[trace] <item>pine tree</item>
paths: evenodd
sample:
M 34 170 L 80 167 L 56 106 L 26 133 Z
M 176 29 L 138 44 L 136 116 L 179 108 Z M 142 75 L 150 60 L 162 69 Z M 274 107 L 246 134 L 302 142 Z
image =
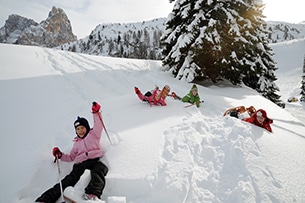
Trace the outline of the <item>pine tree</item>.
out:
M 245 39 L 243 39 L 239 30 L 241 26 L 237 23 L 244 24 L 248 22 L 239 22 L 235 19 L 241 19 L 236 9 L 243 10 L 248 9 L 246 4 L 241 0 L 230 1 L 226 0 L 219 1 L 213 0 L 209 1 L 205 0 L 189 1 L 181 0 L 183 1 L 177 1 L 171 16 L 166 25 L 166 31 L 161 40 L 164 46 L 163 53 L 164 57 L 162 61 L 166 69 L 171 71 L 178 79 L 182 79 L 190 82 L 195 79 L 210 79 L 215 82 L 226 78 L 234 84 L 241 84 L 242 74 L 241 70 L 243 66 L 247 65 L 243 55 L 245 52 Z M 240 52 L 241 56 L 236 55 Z
M 305 57 L 304 55 L 303 68 L 302 83 L 301 90 L 301 94 L 300 92 L 301 96 L 300 101 L 305 102 Z
M 194 7 L 194 1 L 190 0 L 177 0 L 173 9 L 172 13 L 169 17 L 166 26 L 165 32 L 161 38 L 161 42 L 163 46 L 162 54 L 164 56 L 162 60 L 164 66 L 166 70 L 170 71 L 176 78 L 190 82 L 194 80 L 194 76 L 193 69 L 191 66 L 192 62 L 187 59 L 192 59 L 191 54 L 188 50 L 189 50 L 192 43 L 191 34 L 188 30 L 187 26 L 191 23 L 192 19 L 189 17 L 196 14 Z M 195 66 L 195 64 L 192 65 Z
M 246 6 L 243 1 L 225 1 L 216 1 L 210 2 L 204 22 L 197 23 L 199 30 L 201 24 L 205 24 L 204 33 L 199 35 L 196 41 L 195 48 L 193 49 L 195 57 L 195 61 L 198 66 L 201 67 L 201 76 L 205 75 L 214 82 L 224 79 L 228 79 L 232 84 L 240 84 L 242 79 L 241 71 L 242 65 L 240 61 L 243 57 L 238 57 L 237 53 L 243 53 L 242 47 L 245 47 L 244 42 L 241 38 L 239 29 L 241 28 L 237 19 L 240 19 L 236 8 L 245 8 Z M 206 5 L 200 4 L 205 8 L 206 8 Z
M 245 33 L 243 35 L 247 41 L 249 46 L 244 50 L 243 49 L 243 54 L 247 54 L 249 56 L 248 59 L 249 66 L 244 68 L 242 72 L 245 76 L 243 78 L 243 82 L 248 86 L 256 90 L 260 93 L 265 97 L 278 105 L 283 108 L 285 108 L 284 102 L 280 100 L 280 96 L 276 93 L 279 91 L 279 87 L 274 83 L 277 79 L 274 73 L 277 69 L 275 65 L 275 62 L 272 58 L 273 54 L 268 42 L 268 36 L 269 32 L 267 29 L 267 24 L 263 19 L 264 17 L 262 13 L 263 9 L 263 5 L 256 3 L 256 0 L 246 0 L 248 7 L 247 12 L 240 15 L 245 19 L 250 20 L 251 24 L 251 28 L 242 28 L 241 32 Z
M 188 0 L 176 0 L 174 8 L 166 24 L 165 32 L 161 39 L 162 43 L 164 47 L 162 51 L 163 56 L 162 61 L 165 69 L 171 72 L 176 78 L 190 82 L 197 80 L 202 80 L 209 79 L 216 83 L 220 80 L 227 79 L 233 84 L 239 84 L 242 82 L 246 85 L 258 91 L 264 96 L 279 105 L 283 105 L 276 93 L 279 89 L 274 82 L 276 79 L 274 72 L 276 70 L 275 63 L 272 59 L 271 49 L 268 44 L 267 38 L 269 33 L 264 22 L 262 12 L 262 5 L 256 3 L 256 0 L 196 0 L 192 1 Z

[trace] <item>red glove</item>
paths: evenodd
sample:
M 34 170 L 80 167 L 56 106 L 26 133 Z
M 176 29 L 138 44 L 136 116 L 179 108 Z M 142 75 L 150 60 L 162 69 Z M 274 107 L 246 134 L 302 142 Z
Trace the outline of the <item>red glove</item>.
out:
M 176 93 L 174 92 L 171 93 L 172 97 L 176 99 L 177 97 Z
M 62 153 L 59 149 L 58 147 L 54 147 L 52 151 L 53 156 L 56 156 L 54 157 L 60 159 L 62 157 Z
M 92 113 L 98 113 L 101 107 L 97 102 L 93 102 L 92 107 Z

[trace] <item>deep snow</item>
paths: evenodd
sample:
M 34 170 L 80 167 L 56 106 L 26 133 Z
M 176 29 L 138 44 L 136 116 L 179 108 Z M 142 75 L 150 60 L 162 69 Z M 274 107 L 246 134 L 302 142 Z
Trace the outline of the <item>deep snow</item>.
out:
M 134 92 L 134 86 L 138 87 L 144 92 L 157 86 L 170 85 L 171 90 L 182 96 L 190 90 L 191 84 L 176 80 L 167 73 L 161 71 L 161 61 L 153 61 L 113 58 L 78 54 L 45 48 L 0 44 L 0 90 L 1 96 L 0 105 L 2 134 L 1 155 L 1 189 L 0 202 L 27 203 L 33 202 L 39 195 L 58 181 L 57 167 L 53 162 L 51 151 L 54 146 L 58 146 L 62 151 L 69 152 L 73 144 L 74 132 L 73 123 L 78 115 L 86 117 L 92 124 L 91 110 L 91 101 L 98 101 L 102 106 L 103 116 L 106 126 L 114 145 L 110 145 L 103 131 L 102 145 L 106 153 L 103 160 L 110 168 L 102 200 L 106 200 L 111 196 L 125 196 L 128 203 L 224 202 L 225 203 L 250 202 L 273 202 L 305 202 L 305 134 L 304 103 L 287 104 L 287 109 L 282 109 L 247 87 L 237 87 L 226 84 L 199 86 L 199 93 L 204 102 L 201 108 L 192 107 L 184 108 L 185 104 L 170 98 L 166 99 L 168 107 L 150 106 L 140 101 Z M 285 101 L 290 96 L 298 96 L 301 82 L 301 75 L 305 50 L 304 39 L 272 45 L 279 69 L 276 73 L 279 79 L 277 83 Z M 269 117 L 274 118 L 273 133 L 234 118 L 221 116 L 226 109 L 241 105 L 266 109 Z M 90 177 L 87 171 L 75 187 L 78 191 L 84 188 Z M 61 162 L 62 176 L 70 172 L 72 164 Z

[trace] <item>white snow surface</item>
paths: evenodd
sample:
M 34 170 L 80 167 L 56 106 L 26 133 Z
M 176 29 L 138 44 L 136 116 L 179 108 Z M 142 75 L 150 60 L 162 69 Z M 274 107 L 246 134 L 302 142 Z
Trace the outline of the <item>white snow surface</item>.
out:
M 175 79 L 167 72 L 163 72 L 160 61 L 125 59 L 79 54 L 46 48 L 0 44 L 0 90 L 1 96 L 0 103 L 2 138 L 0 150 L 1 174 L 0 172 L 1 188 L 0 203 L 32 203 L 43 192 L 58 182 L 57 166 L 53 163 L 52 148 L 56 146 L 67 153 L 71 150 L 75 133 L 73 123 L 77 116 L 85 116 L 92 125 L 91 104 L 95 100 L 102 105 L 102 113 L 106 128 L 114 145 L 110 145 L 104 130 L 101 142 L 106 155 L 101 159 L 109 168 L 102 200 L 106 201 L 110 197 L 126 197 L 126 203 L 254 203 L 305 202 L 305 132 L 304 103 L 289 103 L 286 109 L 282 109 L 247 87 L 238 87 L 226 84 L 198 86 L 200 97 L 205 101 L 200 108 L 193 107 L 183 108 L 186 104 L 168 97 L 166 107 L 151 106 L 139 100 L 134 91 L 135 85 L 145 92 L 152 89 L 157 85 L 162 88 L 167 83 L 176 94 L 183 96 L 189 91 L 192 85 Z M 305 45 L 305 39 L 272 45 L 279 69 L 276 73 L 278 77 L 277 83 L 285 100 L 290 96 L 299 96 Z M 274 121 L 272 125 L 273 133 L 235 118 L 221 116 L 226 109 L 241 105 L 248 106 L 253 105 L 256 109 L 263 108 Z M 86 171 L 74 190 L 83 191 L 90 178 L 90 173 Z M 62 178 L 70 172 L 73 163 L 60 162 Z

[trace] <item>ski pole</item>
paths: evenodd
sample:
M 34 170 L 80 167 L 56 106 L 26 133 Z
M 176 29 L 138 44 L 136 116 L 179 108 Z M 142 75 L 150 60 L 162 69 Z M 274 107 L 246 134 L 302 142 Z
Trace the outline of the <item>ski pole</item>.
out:
M 186 108 L 187 108 L 192 106 L 196 104 L 194 103 L 195 104 L 190 104 L 183 107 Z
M 190 104 L 184 107 L 185 108 L 191 107 L 192 106 L 196 104 L 197 103 L 192 103 L 194 104 Z M 204 103 L 203 99 L 201 102 L 200 100 L 200 103 Z
M 58 171 L 59 181 L 60 188 L 61 196 L 62 203 L 65 203 L 64 199 L 63 190 L 61 178 L 61 172 L 60 168 L 59 161 L 58 157 L 56 156 L 55 160 L 57 164 Z
M 105 130 L 105 132 L 109 141 L 111 145 L 113 145 L 111 141 L 110 137 L 108 133 L 104 123 L 100 113 L 98 113 L 98 115 L 101 121 L 102 125 Z

